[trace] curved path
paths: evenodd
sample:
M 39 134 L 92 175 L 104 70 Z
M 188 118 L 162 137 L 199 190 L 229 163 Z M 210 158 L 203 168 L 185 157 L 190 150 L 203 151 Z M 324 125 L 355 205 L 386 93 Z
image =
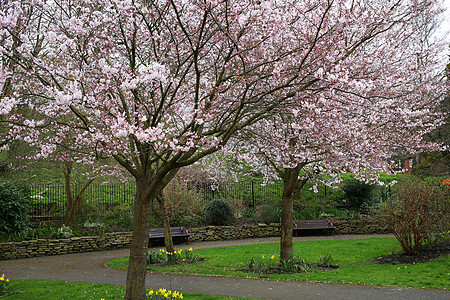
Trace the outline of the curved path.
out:
M 182 292 L 239 297 L 247 297 L 261 299 L 303 299 L 339 300 L 358 299 L 371 300 L 380 299 L 431 300 L 450 299 L 450 292 L 445 290 L 420 289 L 340 284 L 325 284 L 301 282 L 219 277 L 209 276 L 182 275 L 153 273 L 148 273 L 146 279 L 146 287 L 151 288 L 165 288 Z M 0 273 L 5 273 L 10 280 L 23 279 L 72 281 L 120 285 L 125 285 L 126 271 L 107 268 L 103 264 L 112 259 L 128 255 L 130 249 L 81 253 L 6 261 L 0 261 Z M 278 242 L 280 238 L 260 238 L 258 239 L 198 243 L 187 245 L 195 249 L 248 244 Z M 388 235 L 366 235 L 360 236 L 307 237 L 293 238 L 297 241 L 325 239 L 340 239 L 386 237 Z

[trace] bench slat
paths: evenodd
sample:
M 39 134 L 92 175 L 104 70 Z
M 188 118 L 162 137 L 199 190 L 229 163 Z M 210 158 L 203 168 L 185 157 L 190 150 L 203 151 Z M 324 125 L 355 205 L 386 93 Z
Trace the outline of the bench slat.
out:
M 170 229 L 172 237 L 181 237 L 186 238 L 186 242 L 188 242 L 188 238 L 190 235 L 187 229 L 186 229 L 182 227 L 170 227 Z M 148 247 L 151 248 L 151 240 L 154 239 L 164 238 L 164 229 L 162 228 L 152 228 L 150 229 L 149 238 L 149 243 Z
M 327 230 L 331 233 L 334 229 L 334 226 L 330 220 L 324 219 L 320 219 L 316 220 L 298 220 L 293 222 L 294 224 L 294 233 L 298 233 L 299 231 L 306 230 Z

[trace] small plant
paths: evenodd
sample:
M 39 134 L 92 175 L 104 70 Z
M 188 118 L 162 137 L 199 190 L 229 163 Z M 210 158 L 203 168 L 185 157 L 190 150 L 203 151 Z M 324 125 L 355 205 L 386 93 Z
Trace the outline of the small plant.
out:
M 233 210 L 230 204 L 226 200 L 222 199 L 215 199 L 210 201 L 209 201 L 206 207 L 205 213 L 206 223 L 208 224 L 221 226 L 222 225 L 232 225 L 234 221 L 234 217 Z
M 180 261 L 184 261 L 188 260 L 193 261 L 199 260 L 198 259 L 197 255 L 193 252 L 192 248 L 189 248 L 186 252 L 181 249 L 177 251 L 172 252 L 168 252 L 164 249 L 160 249 L 159 252 L 155 252 L 149 251 L 147 254 L 147 263 L 148 265 L 164 261 L 167 261 L 169 265 L 170 264 L 176 264 L 180 262 Z
M 68 226 L 62 225 L 61 227 L 56 229 L 56 232 L 53 228 L 53 234 L 52 232 L 53 237 L 58 238 L 69 238 L 73 236 L 73 234 L 72 229 Z
M 172 291 L 164 289 L 160 288 L 162 289 L 156 290 L 150 290 L 147 295 L 147 299 L 149 300 L 151 299 L 159 300 L 163 300 L 170 299 L 168 300 L 179 299 L 183 299 L 183 294 L 176 291 Z
M 9 283 L 9 279 L 5 279 L 5 274 L 1 274 L 3 275 L 0 278 L 0 296 L 6 293 L 8 290 Z
M 293 256 L 295 257 L 291 258 L 293 259 L 281 260 L 281 264 L 285 272 L 289 273 L 304 272 L 308 272 L 309 268 L 309 264 L 304 260 L 298 257 Z
M 246 263 L 246 265 L 251 272 L 258 273 L 258 274 L 265 273 L 270 273 L 270 272 L 276 264 L 277 262 L 275 259 L 275 255 L 270 256 L 264 256 L 264 255 L 257 259 L 253 258 L 249 259 Z
M 162 256 L 161 252 L 158 252 L 150 251 L 147 253 L 146 262 L 147 260 L 147 265 L 154 264 L 165 260 L 166 258 Z
M 251 220 L 254 224 L 258 223 L 258 221 L 257 212 L 252 208 L 248 208 L 243 212 L 242 217 L 242 219 L 247 220 Z
M 319 256 L 319 264 L 322 265 L 329 265 L 333 264 L 333 258 L 331 253 L 329 252 L 328 252 L 323 256 Z

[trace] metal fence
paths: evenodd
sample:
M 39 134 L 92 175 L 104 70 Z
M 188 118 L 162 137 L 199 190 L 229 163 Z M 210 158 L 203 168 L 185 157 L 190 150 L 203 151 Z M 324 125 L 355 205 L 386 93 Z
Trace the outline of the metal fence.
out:
M 67 201 L 64 184 L 35 184 L 27 187 L 31 196 L 31 219 L 50 219 L 62 217 L 67 208 Z M 110 184 L 106 185 L 98 184 L 90 184 L 81 196 L 80 206 L 95 207 L 100 211 L 106 211 L 118 205 L 125 204 L 132 204 L 134 200 L 135 188 L 133 184 Z M 74 197 L 82 187 L 73 183 L 72 188 Z
M 263 204 L 275 203 L 281 200 L 282 188 L 282 183 L 268 184 L 263 186 L 262 181 L 244 181 L 240 182 L 221 184 L 208 184 L 189 186 L 187 188 L 202 194 L 205 201 L 217 198 L 221 198 L 231 200 L 242 200 L 247 206 L 252 207 Z M 107 212 L 118 206 L 127 204 L 131 208 L 134 202 L 135 184 L 122 184 L 118 183 L 110 184 L 97 184 L 93 183 L 84 192 L 81 199 L 80 207 L 86 207 L 88 212 L 90 207 L 96 207 L 95 211 Z M 35 185 L 27 186 L 32 199 L 31 204 L 31 219 L 53 219 L 62 218 L 67 208 L 67 201 L 65 192 L 65 188 L 63 184 L 37 184 Z M 74 184 L 71 189 L 75 195 L 82 187 Z

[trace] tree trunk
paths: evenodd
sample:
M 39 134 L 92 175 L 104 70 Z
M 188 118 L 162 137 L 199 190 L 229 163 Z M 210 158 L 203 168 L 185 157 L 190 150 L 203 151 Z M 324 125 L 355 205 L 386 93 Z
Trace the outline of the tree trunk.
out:
M 65 190 L 67 202 L 67 209 L 66 214 L 64 218 L 64 224 L 68 226 L 71 222 L 74 214 L 74 202 L 73 195 L 71 187 L 71 180 L 72 162 L 66 162 L 64 163 L 63 164 L 63 170 L 65 182 Z
M 73 217 L 77 208 L 83 193 L 87 188 L 96 178 L 89 179 L 78 192 L 75 198 L 73 196 L 73 192 L 71 186 L 71 182 L 72 162 L 64 162 L 63 166 L 63 170 L 65 179 L 65 187 L 67 203 L 67 210 L 66 214 L 64 218 L 64 225 L 68 226 L 72 223 Z
M 292 240 L 293 228 L 293 194 L 296 189 L 301 189 L 306 182 L 306 179 L 301 181 L 298 180 L 299 172 L 303 168 L 304 164 L 300 164 L 293 168 L 285 168 L 283 174 L 283 183 L 282 208 L 281 229 L 280 252 L 280 259 L 283 260 L 293 259 L 293 244 Z
M 162 223 L 164 232 L 164 241 L 167 253 L 168 252 L 174 253 L 175 252 L 172 235 L 171 234 L 170 225 L 170 221 L 165 204 L 165 200 L 161 192 L 157 197 L 158 202 L 160 206 L 161 216 Z
M 132 240 L 130 250 L 129 264 L 126 282 L 126 291 L 124 299 L 131 300 L 145 300 L 146 298 L 145 282 L 146 270 L 146 256 L 148 249 L 148 244 L 152 206 L 152 201 L 154 196 L 152 191 L 147 188 L 151 183 L 147 180 L 141 179 L 136 181 L 136 191 L 134 207 L 134 219 Z

